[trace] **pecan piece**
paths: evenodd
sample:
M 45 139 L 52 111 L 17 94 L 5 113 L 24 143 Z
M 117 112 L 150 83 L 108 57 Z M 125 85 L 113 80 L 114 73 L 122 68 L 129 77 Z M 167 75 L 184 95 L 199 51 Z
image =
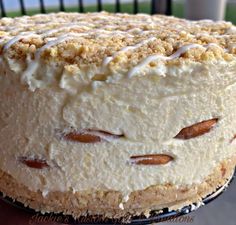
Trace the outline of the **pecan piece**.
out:
M 175 159 L 172 156 L 164 154 L 147 154 L 145 155 L 135 155 L 130 157 L 130 160 L 131 164 L 144 165 L 161 165 L 166 164 Z
M 36 159 L 25 157 L 21 157 L 20 156 L 19 161 L 22 163 L 26 165 L 31 168 L 40 169 L 46 168 L 49 167 L 49 166 L 46 161 L 47 160 L 40 159 Z
M 216 124 L 218 120 L 218 118 L 214 118 L 212 119 L 203 121 L 192 125 L 188 127 L 183 128 L 174 138 L 181 139 L 188 139 L 203 135 L 204 134 L 210 131 Z
M 82 133 L 73 132 L 69 132 L 64 135 L 64 139 L 71 141 L 77 142 L 88 143 L 94 143 L 102 141 L 100 140 L 102 139 L 98 136 L 90 134 Z
M 115 139 L 120 138 L 124 136 L 123 134 L 117 135 L 118 134 L 113 134 L 109 132 L 100 130 L 86 129 L 87 130 L 78 131 L 74 131 L 66 133 L 63 136 L 63 138 L 70 141 L 86 143 L 94 143 L 103 141 L 107 141 L 109 139 Z

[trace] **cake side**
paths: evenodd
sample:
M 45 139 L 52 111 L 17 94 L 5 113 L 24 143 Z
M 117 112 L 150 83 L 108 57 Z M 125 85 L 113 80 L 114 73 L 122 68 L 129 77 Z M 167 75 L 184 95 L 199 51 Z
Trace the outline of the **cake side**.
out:
M 24 184 L 34 191 L 41 190 L 45 195 L 52 191 L 80 191 L 98 189 L 121 191 L 125 201 L 132 191 L 145 189 L 149 186 L 157 184 L 189 185 L 201 183 L 207 175 L 210 175 L 215 166 L 223 160 L 235 156 L 235 114 L 236 96 L 234 78 L 235 64 L 218 63 L 218 65 L 208 63 L 206 68 L 203 64 L 197 65 L 200 69 L 188 71 L 195 65 L 179 67 L 180 79 L 176 78 L 161 77 L 157 79 L 153 76 L 138 78 L 132 78 L 128 84 L 125 80 L 114 84 L 108 83 L 92 88 L 84 88 L 82 92 L 74 95 L 66 90 L 57 87 L 46 89 L 37 89 L 34 93 L 20 83 L 20 78 L 6 67 L 2 67 L 0 88 L 2 93 L 0 106 L 1 130 L 0 138 L 2 153 L 0 160 L 1 169 L 7 172 L 20 182 Z M 200 126 L 203 121 L 209 126 L 207 130 L 182 138 L 182 130 L 194 126 Z M 159 161 L 159 156 L 165 156 L 165 162 Z M 140 159 L 143 164 L 154 163 L 154 165 L 140 165 Z

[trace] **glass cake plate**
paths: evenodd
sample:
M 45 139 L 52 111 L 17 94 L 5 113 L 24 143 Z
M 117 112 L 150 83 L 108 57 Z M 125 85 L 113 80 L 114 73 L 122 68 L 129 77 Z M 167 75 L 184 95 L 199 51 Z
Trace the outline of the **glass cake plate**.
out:
M 201 203 L 195 203 L 186 206 L 178 210 L 168 210 L 168 208 L 164 208 L 160 213 L 160 210 L 156 211 L 151 211 L 149 219 L 144 216 L 138 216 L 132 217 L 129 223 L 125 223 L 121 220 L 115 219 L 105 219 L 101 217 L 97 216 L 88 216 L 80 217 L 79 219 L 75 219 L 71 216 L 61 214 L 51 213 L 47 213 L 43 214 L 39 213 L 28 207 L 26 207 L 21 203 L 17 201 L 14 201 L 10 198 L 1 194 L 0 198 L 5 202 L 26 212 L 31 215 L 31 219 L 35 215 L 43 217 L 52 218 L 58 217 L 63 218 L 64 224 L 72 224 L 76 225 L 77 224 L 86 225 L 90 224 L 91 225 L 95 224 L 108 225 L 118 224 L 135 225 L 140 225 L 149 224 L 167 221 L 168 220 L 172 220 L 176 218 L 187 214 L 196 210 L 200 207 L 209 203 L 215 199 L 219 196 L 225 191 L 232 181 L 236 174 L 236 169 L 231 177 L 224 185 L 220 187 L 213 193 L 204 198 Z

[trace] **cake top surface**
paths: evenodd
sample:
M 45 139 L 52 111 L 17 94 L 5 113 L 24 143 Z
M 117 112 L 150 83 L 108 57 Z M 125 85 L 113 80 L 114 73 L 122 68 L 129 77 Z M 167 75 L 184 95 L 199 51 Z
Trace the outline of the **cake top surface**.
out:
M 133 15 L 123 14 L 112 14 L 104 12 L 100 13 L 89 13 L 85 14 L 73 13 L 62 13 L 30 16 L 26 16 L 18 18 L 4 18 L 0 20 L 0 38 L 1 54 L 10 49 L 11 49 L 11 57 L 22 58 L 28 53 L 33 53 L 44 46 L 41 56 L 47 58 L 59 58 L 69 63 L 100 63 L 104 58 L 120 51 L 116 56 L 119 62 L 119 56 L 125 55 L 129 58 L 133 58 L 132 61 L 134 63 L 147 56 L 154 54 L 159 54 L 163 56 L 169 56 L 176 52 L 180 47 L 190 44 L 198 44 L 208 48 L 208 54 L 202 54 L 204 49 L 200 47 L 180 56 L 184 58 L 191 58 L 197 60 L 212 58 L 225 57 L 230 54 L 236 54 L 236 27 L 229 22 L 214 22 L 209 20 L 195 21 L 190 21 L 183 19 L 158 15 L 153 16 L 142 14 Z M 128 46 L 134 48 L 123 49 Z
M 16 18 L 4 18 L 0 20 L 0 54 L 9 58 L 23 61 L 28 57 L 33 60 L 42 59 L 46 61 L 52 61 L 61 62 L 65 65 L 76 65 L 80 67 L 84 65 L 101 65 L 109 67 L 115 70 L 119 68 L 131 70 L 136 66 L 140 64 L 147 64 L 152 67 L 156 66 L 155 61 L 164 61 L 167 63 L 175 63 L 181 60 L 186 59 L 197 61 L 202 61 L 216 59 L 232 60 L 236 53 L 236 28 L 232 23 L 223 21 L 215 22 L 209 20 L 193 21 L 160 15 L 156 15 L 152 16 L 144 14 L 131 15 L 127 14 L 112 14 L 105 12 L 99 13 L 90 13 L 84 14 L 72 13 L 41 14 L 33 16 L 27 16 Z M 135 71 L 130 71 L 131 75 Z

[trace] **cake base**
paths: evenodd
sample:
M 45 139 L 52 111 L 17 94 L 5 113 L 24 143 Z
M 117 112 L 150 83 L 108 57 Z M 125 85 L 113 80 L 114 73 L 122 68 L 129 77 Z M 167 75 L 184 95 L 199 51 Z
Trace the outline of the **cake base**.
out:
M 221 187 L 220 187 L 214 192 L 205 198 L 200 203 L 194 203 L 190 205 L 184 207 L 178 210 L 174 210 L 170 211 L 166 208 L 162 210 L 162 213 L 154 211 L 149 212 L 151 217 L 147 218 L 143 215 L 134 217 L 131 217 L 129 222 L 124 222 L 124 218 L 116 219 L 105 219 L 99 216 L 87 216 L 76 219 L 71 216 L 65 216 L 62 214 L 49 213 L 44 214 L 36 213 L 32 208 L 26 207 L 21 203 L 10 198 L 6 196 L 4 198 L 2 193 L 0 193 L 0 197 L 1 197 L 3 201 L 13 206 L 32 214 L 35 214 L 31 217 L 33 218 L 34 216 L 39 218 L 43 217 L 52 218 L 63 218 L 67 224 L 78 224 L 82 225 L 95 224 L 106 225 L 121 224 L 123 223 L 127 225 L 139 225 L 150 224 L 167 221 L 168 220 L 175 221 L 177 217 L 182 216 L 194 211 L 200 207 L 200 206 L 205 205 L 209 203 L 221 195 L 226 189 L 232 181 L 235 175 L 232 174 L 232 177 Z
M 118 220 L 121 222 L 135 221 L 135 218 L 139 219 L 148 220 L 157 216 L 160 219 L 164 218 L 167 213 L 168 215 L 168 220 L 170 216 L 182 215 L 192 211 L 201 205 L 203 198 L 206 204 L 209 199 L 211 199 L 218 195 L 216 189 L 221 191 L 225 188 L 218 188 L 225 185 L 231 178 L 235 167 L 236 157 L 223 161 L 205 181 L 201 184 L 188 187 L 181 187 L 177 188 L 173 185 L 155 186 L 150 187 L 144 190 L 132 192 L 128 202 L 124 203 L 124 208 L 122 211 L 118 206 L 121 199 L 121 194 L 115 191 L 97 191 L 93 193 L 85 192 L 77 192 L 73 194 L 72 192 L 65 192 L 67 193 L 57 192 L 50 193 L 45 197 L 43 197 L 41 192 L 32 192 L 23 185 L 16 182 L 16 180 L 6 173 L 2 171 L 0 173 L 0 191 L 15 200 L 23 203 L 25 207 L 29 206 L 37 211 L 45 212 L 62 213 L 66 215 L 71 215 L 75 218 L 80 218 L 84 217 L 89 218 L 88 215 L 96 215 L 93 221 L 106 221 L 110 218 L 116 221 Z

